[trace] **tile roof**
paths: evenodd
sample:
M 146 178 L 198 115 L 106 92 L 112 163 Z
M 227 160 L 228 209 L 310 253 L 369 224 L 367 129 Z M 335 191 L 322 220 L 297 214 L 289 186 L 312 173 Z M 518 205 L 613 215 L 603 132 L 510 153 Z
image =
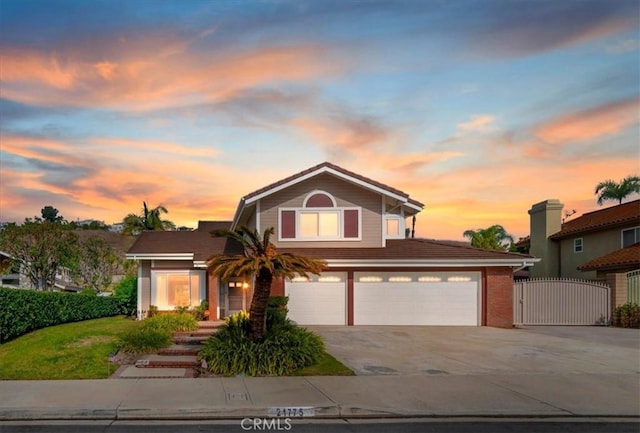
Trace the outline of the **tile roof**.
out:
M 312 173 L 326 167 L 339 172 L 345 175 L 370 184 L 394 194 L 404 197 L 411 203 L 420 207 L 424 207 L 424 204 L 410 198 L 409 195 L 402 191 L 371 179 L 345 169 L 329 162 L 324 162 L 322 163 L 300 172 L 271 184 L 250 193 L 244 196 L 243 199 L 246 200 L 261 194 L 279 186 L 283 185 Z
M 128 251 L 128 254 L 167 254 L 194 253 L 194 261 L 206 261 L 211 255 L 220 253 L 231 254 L 237 254 L 242 253 L 242 250 L 237 244 L 230 242 L 225 238 L 219 238 L 213 237 L 210 233 L 211 230 L 230 227 L 231 222 L 227 221 L 223 222 L 201 221 L 197 230 L 189 231 L 146 231 L 140 234 L 134 243 Z
M 608 270 L 630 268 L 640 268 L 640 242 L 634 244 L 621 249 L 616 250 L 610 253 L 587 262 L 579 266 L 578 265 L 578 270 L 584 271 L 599 270 Z
M 630 202 L 587 213 L 575 219 L 564 223 L 560 231 L 550 236 L 549 239 L 560 239 L 580 233 L 632 223 L 640 224 L 640 200 L 635 200 Z
M 493 251 L 476 248 L 451 242 L 426 239 L 400 239 L 398 240 L 387 240 L 386 247 L 368 248 L 279 248 L 279 252 L 288 252 L 328 260 L 334 259 L 339 260 L 490 260 L 527 259 L 533 258 L 533 256 L 516 253 Z

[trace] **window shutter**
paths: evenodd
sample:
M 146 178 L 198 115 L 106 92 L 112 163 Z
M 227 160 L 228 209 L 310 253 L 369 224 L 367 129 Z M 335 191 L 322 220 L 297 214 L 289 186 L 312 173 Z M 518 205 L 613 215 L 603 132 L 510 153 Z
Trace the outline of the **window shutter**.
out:
M 296 231 L 295 223 L 296 217 L 296 211 L 281 211 L 281 222 L 280 231 L 282 239 L 294 239 Z
M 359 210 L 344 210 L 344 238 L 358 238 L 359 234 Z

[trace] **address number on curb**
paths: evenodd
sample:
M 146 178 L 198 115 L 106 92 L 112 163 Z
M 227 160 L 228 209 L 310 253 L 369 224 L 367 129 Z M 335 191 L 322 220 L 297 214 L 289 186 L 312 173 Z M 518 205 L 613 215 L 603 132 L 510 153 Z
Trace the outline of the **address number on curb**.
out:
M 306 417 L 311 417 L 315 416 L 315 407 L 272 407 L 268 408 L 267 415 L 270 417 L 280 418 L 281 417 L 287 418 Z

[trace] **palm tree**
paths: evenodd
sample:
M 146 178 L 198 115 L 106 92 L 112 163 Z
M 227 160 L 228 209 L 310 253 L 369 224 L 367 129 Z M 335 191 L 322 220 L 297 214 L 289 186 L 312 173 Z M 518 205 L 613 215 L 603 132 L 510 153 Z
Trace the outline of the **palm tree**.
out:
M 292 278 L 297 275 L 307 277 L 309 273 L 317 275 L 326 267 L 326 263 L 323 261 L 287 253 L 278 253 L 270 238 L 274 233 L 274 227 L 266 229 L 262 237 L 257 230 L 253 231 L 245 226 L 241 226 L 236 231 L 220 230 L 212 232 L 213 236 L 220 237 L 225 237 L 239 243 L 244 249 L 244 254 L 238 255 L 218 255 L 208 261 L 208 266 L 212 273 L 223 281 L 235 277 L 245 276 L 254 278 L 254 290 L 249 312 L 250 328 L 249 336 L 254 341 L 261 341 L 266 331 L 266 311 L 273 279 L 281 277 Z
M 596 185 L 594 193 L 599 196 L 597 201 L 598 205 L 602 205 L 605 200 L 617 200 L 621 204 L 623 199 L 633 193 L 640 193 L 640 177 L 631 175 L 623 179 L 618 183 L 612 180 L 608 180 L 601 182 Z
M 488 250 L 505 251 L 508 249 L 510 244 L 513 244 L 514 240 L 512 236 L 508 234 L 504 228 L 500 225 L 493 225 L 487 228 L 475 230 L 466 230 L 463 235 L 471 240 L 471 246 Z
M 123 233 L 130 235 L 136 235 L 143 231 L 162 231 L 175 229 L 175 224 L 168 220 L 163 220 L 160 215 L 168 213 L 167 207 L 160 205 L 152 209 L 148 208 L 147 204 L 143 200 L 143 213 L 139 215 L 132 213 L 129 214 L 123 219 L 124 227 Z

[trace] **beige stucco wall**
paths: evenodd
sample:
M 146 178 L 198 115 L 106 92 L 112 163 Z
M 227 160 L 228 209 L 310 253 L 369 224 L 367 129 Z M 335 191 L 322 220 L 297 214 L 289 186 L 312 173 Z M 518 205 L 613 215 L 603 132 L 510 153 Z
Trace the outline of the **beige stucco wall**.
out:
M 595 271 L 583 272 L 576 269 L 579 265 L 612 252 L 621 248 L 621 232 L 625 229 L 635 227 L 635 223 L 630 225 L 616 228 L 594 233 L 579 234 L 572 237 L 566 238 L 558 242 L 560 246 L 562 259 L 561 264 L 561 277 L 589 279 L 599 279 Z M 574 239 L 582 238 L 583 242 L 583 253 L 573 253 Z
M 261 231 L 269 227 L 274 227 L 276 231 L 273 241 L 276 246 L 287 247 L 335 247 L 347 248 L 352 247 L 382 247 L 382 195 L 366 190 L 361 187 L 326 174 L 322 174 L 273 194 L 260 200 L 260 227 Z M 313 190 L 321 190 L 330 194 L 335 198 L 338 207 L 361 207 L 361 241 L 319 241 L 311 242 L 289 241 L 278 241 L 279 219 L 278 209 L 283 207 L 288 208 L 302 207 L 305 197 Z
M 549 236 L 560 231 L 561 227 L 562 210 L 564 205 L 556 199 L 550 199 L 533 205 L 529 211 L 530 219 L 530 254 L 542 260 L 530 269 L 531 278 L 552 277 L 560 277 L 558 244 L 548 239 Z

